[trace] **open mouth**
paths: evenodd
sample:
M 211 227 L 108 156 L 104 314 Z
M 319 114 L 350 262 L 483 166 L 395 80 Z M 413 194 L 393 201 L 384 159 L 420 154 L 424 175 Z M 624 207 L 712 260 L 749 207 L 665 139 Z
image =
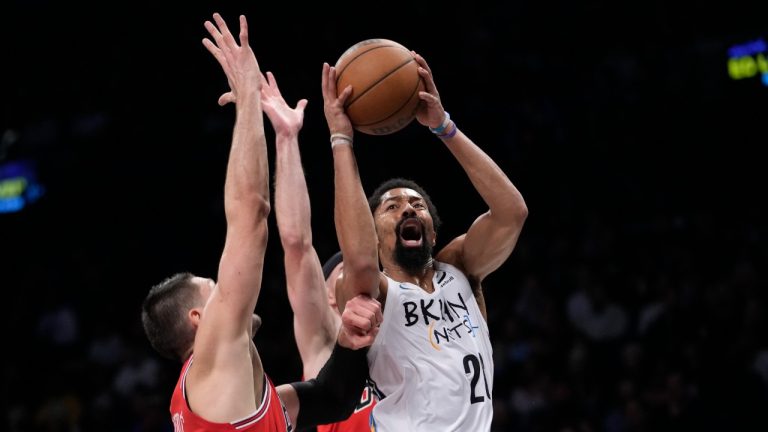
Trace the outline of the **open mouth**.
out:
M 398 231 L 400 240 L 403 246 L 408 247 L 420 247 L 423 241 L 423 226 L 420 220 L 416 218 L 409 218 L 404 220 L 399 224 Z

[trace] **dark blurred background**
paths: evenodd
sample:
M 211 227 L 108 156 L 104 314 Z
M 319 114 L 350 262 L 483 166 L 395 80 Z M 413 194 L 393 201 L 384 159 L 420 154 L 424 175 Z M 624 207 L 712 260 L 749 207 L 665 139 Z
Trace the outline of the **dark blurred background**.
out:
M 768 111 L 767 10 L 760 2 L 707 4 L 656 2 L 514 2 L 306 4 L 233 2 L 161 7 L 159 2 L 67 2 L 10 0 L 3 5 L 0 143 L 0 281 L 4 298 L 3 422 L 0 431 L 171 431 L 167 405 L 180 366 L 164 361 L 149 348 L 140 325 L 140 304 L 149 287 L 178 270 L 214 277 L 224 239 L 223 180 L 235 108 L 216 106 L 217 97 L 229 87 L 219 66 L 202 45 L 203 22 L 218 10 L 233 26 L 240 12 L 249 17 L 251 41 L 263 70 L 274 71 L 287 102 L 309 98 L 301 149 L 313 207 L 314 239 L 322 260 L 337 250 L 332 214 L 332 163 L 320 92 L 321 67 L 358 41 L 375 37 L 392 39 L 424 55 L 432 68 L 444 105 L 460 128 L 493 157 L 523 193 L 531 212 L 517 247 L 508 261 L 485 281 L 495 359 L 494 431 L 545 431 L 574 432 L 766 430 L 768 411 L 768 321 L 764 147 Z M 415 122 L 396 134 L 380 137 L 357 134 L 355 147 L 366 192 L 393 175 L 410 177 L 428 189 L 444 220 L 438 247 L 465 230 L 486 207 L 443 144 Z M 273 216 L 264 283 L 257 309 L 265 321 L 256 339 L 268 373 L 278 383 L 300 379 L 301 371 L 284 284 L 282 253 Z

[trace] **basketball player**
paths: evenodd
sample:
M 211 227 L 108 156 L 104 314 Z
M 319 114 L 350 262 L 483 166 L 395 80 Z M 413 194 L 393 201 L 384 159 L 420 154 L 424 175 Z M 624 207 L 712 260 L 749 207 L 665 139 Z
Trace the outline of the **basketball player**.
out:
M 265 87 L 263 102 L 264 109 L 275 131 L 276 138 L 275 213 L 281 241 L 284 251 L 284 260 L 288 297 L 294 313 L 294 328 L 295 338 L 302 361 L 304 379 L 315 378 L 330 356 L 335 344 L 335 340 L 341 326 L 341 315 L 336 304 L 331 277 L 335 278 L 341 266 L 340 254 L 336 255 L 322 268 L 312 241 L 310 204 L 307 186 L 302 167 L 299 148 L 298 135 L 302 126 L 303 110 L 289 108 L 275 84 L 273 92 L 267 92 Z M 317 427 L 318 432 L 369 432 L 369 417 L 374 402 L 370 389 L 361 387 L 362 396 L 353 413 L 348 419 L 341 422 Z
M 384 319 L 378 336 L 368 352 L 369 371 L 380 399 L 372 412 L 372 430 L 383 432 L 402 431 L 490 431 L 493 416 L 492 405 L 493 364 L 486 309 L 481 286 L 482 280 L 506 261 L 515 246 L 528 213 L 523 197 L 496 163 L 459 129 L 444 110 L 429 66 L 421 56 L 413 52 L 426 90 L 419 93 L 420 101 L 416 117 L 419 123 L 428 127 L 458 161 L 489 209 L 478 217 L 465 233 L 448 242 L 437 254 L 433 254 L 439 220 L 435 207 L 426 192 L 414 182 L 403 178 L 395 178 L 383 183 L 366 201 L 353 150 L 353 127 L 343 107 L 353 88 L 347 86 L 337 98 L 336 69 L 324 63 L 322 78 L 325 116 L 330 130 L 335 173 L 335 222 L 339 241 L 344 257 L 344 271 L 337 281 L 337 301 L 343 306 L 345 299 L 363 292 L 380 301 L 384 309 Z M 425 170 L 425 163 L 404 160 L 398 168 L 407 169 L 413 165 Z
M 262 86 L 267 95 L 276 84 L 263 78 L 255 56 L 249 45 L 246 18 L 240 17 L 240 46 L 219 14 L 214 14 L 215 25 L 206 20 L 205 25 L 213 40 L 204 39 L 203 43 L 223 68 L 231 90 L 220 97 L 219 104 L 236 103 L 236 118 L 227 168 L 224 195 L 227 231 L 224 249 L 219 263 L 218 282 L 186 273 L 176 274 L 151 289 L 142 306 L 142 321 L 148 338 L 153 347 L 165 356 L 182 361 L 184 365 L 172 395 L 170 409 L 175 432 L 230 431 L 284 432 L 293 430 L 293 425 L 300 427 L 339 420 L 348 417 L 357 402 L 367 374 L 365 350 L 354 350 L 369 344 L 376 333 L 381 316 L 371 303 L 361 303 L 356 299 L 346 305 L 356 311 L 345 314 L 345 320 L 330 358 L 314 380 L 275 387 L 264 371 L 258 352 L 252 340 L 255 322 L 253 313 L 259 295 L 267 236 L 267 218 L 270 211 L 267 154 L 262 108 Z M 296 110 L 303 113 L 303 104 L 299 103 Z

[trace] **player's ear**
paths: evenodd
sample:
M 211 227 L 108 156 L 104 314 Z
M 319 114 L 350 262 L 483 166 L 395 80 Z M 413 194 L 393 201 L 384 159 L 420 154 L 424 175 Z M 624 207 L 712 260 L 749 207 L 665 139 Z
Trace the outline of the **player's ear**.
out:
M 190 309 L 188 312 L 188 318 L 194 327 L 197 328 L 201 319 L 202 313 L 202 309 L 197 307 Z

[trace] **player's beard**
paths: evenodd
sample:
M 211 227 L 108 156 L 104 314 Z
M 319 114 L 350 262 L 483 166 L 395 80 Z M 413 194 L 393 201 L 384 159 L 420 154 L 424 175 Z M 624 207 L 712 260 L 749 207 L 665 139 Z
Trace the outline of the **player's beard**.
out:
M 400 236 L 400 228 L 403 221 L 396 225 L 397 240 L 395 244 L 394 258 L 396 263 L 404 270 L 411 274 L 418 274 L 431 262 L 433 249 L 426 237 L 426 231 L 423 223 L 421 223 L 422 241 L 420 247 L 405 247 Z

